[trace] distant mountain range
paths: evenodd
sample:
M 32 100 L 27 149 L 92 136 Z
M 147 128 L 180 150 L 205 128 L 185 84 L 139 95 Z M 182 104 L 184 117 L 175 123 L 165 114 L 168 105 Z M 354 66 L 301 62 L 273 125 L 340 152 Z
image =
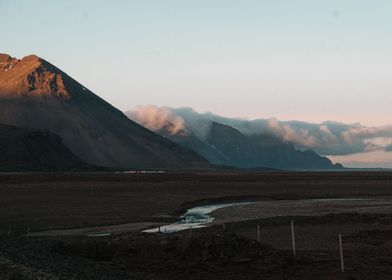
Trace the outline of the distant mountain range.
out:
M 135 119 L 139 124 L 131 120 L 123 113 L 115 108 L 59 69 L 42 58 L 32 55 L 19 59 L 13 58 L 6 54 L 0 54 L 0 159 L 1 169 L 10 170 L 70 170 L 95 166 L 125 169 L 201 169 L 222 168 L 210 164 L 250 169 L 256 168 L 260 169 L 323 170 L 342 169 L 340 164 L 335 165 L 328 159 L 310 150 L 304 151 L 296 149 L 292 143 L 283 141 L 273 135 L 261 134 L 246 135 L 231 126 L 212 121 L 208 122 L 208 133 L 202 136 L 190 130 L 182 130 L 178 124 L 168 122 L 163 126 L 145 128 L 143 121 Z
M 59 69 L 45 60 L 33 55 L 19 59 L 13 58 L 6 54 L 0 54 L 0 123 L 40 131 L 48 131 L 61 137 L 64 144 L 76 157 L 89 164 L 100 166 L 119 168 L 152 168 L 175 169 L 202 168 L 209 165 L 207 161 L 196 153 L 161 136 L 154 133 L 130 120 L 120 111 L 115 108 Z M 34 138 L 27 141 L 38 141 L 40 136 L 43 144 L 49 144 L 51 150 L 45 150 L 35 145 L 23 147 L 26 151 L 32 150 L 32 155 L 36 155 L 40 151 L 53 157 L 57 154 L 59 158 L 63 157 L 71 159 L 70 153 L 66 153 L 64 148 L 55 136 L 47 134 L 38 135 Z M 23 142 L 26 136 L 16 136 L 16 141 Z M 55 164 L 56 160 L 51 159 L 47 164 Z M 2 133 L 8 133 L 9 129 L 3 129 Z M 56 142 L 59 150 L 54 150 Z M 26 162 L 34 162 L 26 159 Z
M 188 127 L 185 129 L 178 128 L 178 125 L 168 122 L 156 127 L 156 132 L 198 153 L 212 163 L 218 165 L 224 165 L 247 169 L 252 168 L 264 167 L 277 169 L 296 170 L 338 170 L 344 167 L 339 164 L 334 164 L 327 158 L 319 155 L 313 151 L 309 150 L 302 151 L 295 148 L 293 144 L 289 142 L 285 142 L 275 136 L 266 134 L 261 134 L 245 135 L 233 127 L 216 122 L 210 121 L 206 130 L 208 132 L 201 135 L 194 132 Z M 131 111 L 125 113 L 134 120 L 146 125 L 144 121 L 135 116 Z M 200 124 L 200 126 L 205 126 L 205 124 Z

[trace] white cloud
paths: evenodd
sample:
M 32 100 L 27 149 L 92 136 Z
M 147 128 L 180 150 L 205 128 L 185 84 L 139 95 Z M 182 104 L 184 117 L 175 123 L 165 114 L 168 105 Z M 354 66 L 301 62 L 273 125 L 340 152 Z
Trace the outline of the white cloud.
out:
M 233 127 L 248 135 L 255 134 L 270 134 L 276 136 L 284 141 L 291 142 L 299 149 L 311 149 L 323 155 L 346 155 L 359 153 L 391 150 L 389 146 L 392 142 L 392 125 L 379 127 L 367 127 L 360 124 L 346 124 L 328 121 L 321 123 L 309 123 L 298 121 L 280 121 L 274 118 L 266 119 L 258 119 L 252 120 L 236 118 L 228 118 L 216 115 L 208 112 L 204 113 L 199 113 L 190 108 L 176 108 L 149 106 L 140 106 L 126 113 L 129 117 L 139 123 L 155 131 L 162 129 L 166 129 L 168 133 L 176 134 L 180 131 L 190 132 L 203 139 L 207 133 L 211 122 L 213 121 L 228 125 Z

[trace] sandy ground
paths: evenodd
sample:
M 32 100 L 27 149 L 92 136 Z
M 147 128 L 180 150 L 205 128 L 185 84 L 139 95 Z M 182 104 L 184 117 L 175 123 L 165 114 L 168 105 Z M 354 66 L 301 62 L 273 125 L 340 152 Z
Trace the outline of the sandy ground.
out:
M 106 226 L 90 227 L 86 227 L 70 229 L 51 230 L 43 231 L 39 231 L 30 233 L 26 233 L 24 236 L 28 237 L 51 236 L 93 236 L 117 234 L 123 234 L 133 232 L 138 232 L 144 229 L 161 225 L 158 223 L 147 222 L 145 223 L 133 223 L 114 225 Z
M 251 204 L 245 205 L 226 207 L 214 211 L 210 214 L 214 221 L 204 226 L 213 226 L 223 224 L 257 220 L 278 217 L 311 217 L 322 216 L 330 214 L 347 213 L 359 214 L 392 215 L 392 198 L 384 197 L 386 198 L 341 198 L 319 199 L 291 200 L 256 201 Z M 144 222 L 122 224 L 105 226 L 89 227 L 85 227 L 69 229 L 47 230 L 28 233 L 24 236 L 78 236 L 99 235 L 122 234 L 142 231 L 142 230 L 159 226 L 165 225 L 164 223 Z
M 336 198 L 353 197 L 358 198 L 387 197 L 392 195 L 392 173 L 316 173 L 257 173 L 245 174 L 241 173 L 195 174 L 122 174 L 91 173 L 71 174 L 0 174 L 0 231 L 6 232 L 10 230 L 22 233 L 46 230 L 102 226 L 140 222 L 152 222 L 165 223 L 177 220 L 182 211 L 195 205 L 248 200 L 289 200 L 313 198 Z
M 392 198 L 388 197 L 381 198 L 353 198 L 319 199 L 291 200 L 260 201 L 253 204 L 234 207 L 225 208 L 214 211 L 213 216 L 217 219 L 213 222 L 217 224 L 223 223 L 238 222 L 257 219 L 262 219 L 283 216 L 321 216 L 336 213 L 352 213 L 375 214 L 392 214 Z
M 0 279 L 227 279 L 391 279 L 392 272 L 392 173 L 261 173 L 257 174 L 156 174 L 152 175 L 116 174 L 0 174 Z M 232 207 L 216 210 L 212 215 L 217 218 L 211 227 L 170 234 L 142 234 L 140 228 L 170 223 L 177 220 L 184 210 L 194 206 L 235 201 L 256 201 L 255 204 Z M 343 237 L 343 242 L 346 272 L 341 274 L 337 237 L 340 232 Z M 292 257 L 290 223 L 294 219 L 297 255 Z M 109 231 L 113 235 L 90 237 L 85 235 Z M 257 226 L 259 226 L 261 243 L 257 241 Z

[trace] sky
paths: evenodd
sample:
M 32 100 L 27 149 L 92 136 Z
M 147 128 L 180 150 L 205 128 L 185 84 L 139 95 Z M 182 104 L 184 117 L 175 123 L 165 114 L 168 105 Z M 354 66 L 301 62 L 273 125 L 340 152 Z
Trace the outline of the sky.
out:
M 200 112 L 209 111 L 219 115 L 238 118 L 276 118 L 280 120 L 299 120 L 309 122 L 335 121 L 347 123 L 360 123 L 367 126 L 380 126 L 392 124 L 392 81 L 391 77 L 392 59 L 392 1 L 388 0 L 236 0 L 142 0 L 136 1 L 62 0 L 0 0 L 0 51 L 19 58 L 33 53 L 44 58 L 57 66 L 91 90 L 123 111 L 131 109 L 138 105 L 154 104 L 158 106 L 191 107 Z

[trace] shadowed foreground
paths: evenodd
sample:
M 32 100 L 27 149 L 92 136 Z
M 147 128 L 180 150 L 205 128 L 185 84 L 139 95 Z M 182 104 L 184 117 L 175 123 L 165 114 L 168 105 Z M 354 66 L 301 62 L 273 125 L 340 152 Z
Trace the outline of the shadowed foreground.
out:
M 392 173 L 349 173 L 334 173 L 164 174 L 106 174 L 102 173 L 60 174 L 6 174 L 0 175 L 0 262 L 0 279 L 243 279 L 388 279 L 392 274 L 392 208 L 389 201 L 392 196 Z M 259 202 L 252 205 L 222 209 L 212 213 L 216 220 L 211 227 L 169 234 L 142 234 L 139 229 L 176 221 L 185 209 L 198 205 L 250 200 Z M 88 237 L 82 228 L 105 226 L 106 231 L 118 224 L 131 225 L 104 237 Z M 362 198 L 356 202 L 317 202 L 307 203 L 300 201 L 309 198 Z M 341 274 L 337 238 L 338 234 L 342 232 L 346 272 Z M 290 226 L 292 218 L 295 222 L 297 256 L 292 257 Z M 56 230 L 61 233 L 54 236 L 33 236 L 44 230 Z M 71 236 L 62 236 L 61 231 L 72 228 L 77 233 Z M 260 225 L 260 244 L 257 240 L 257 229 Z

